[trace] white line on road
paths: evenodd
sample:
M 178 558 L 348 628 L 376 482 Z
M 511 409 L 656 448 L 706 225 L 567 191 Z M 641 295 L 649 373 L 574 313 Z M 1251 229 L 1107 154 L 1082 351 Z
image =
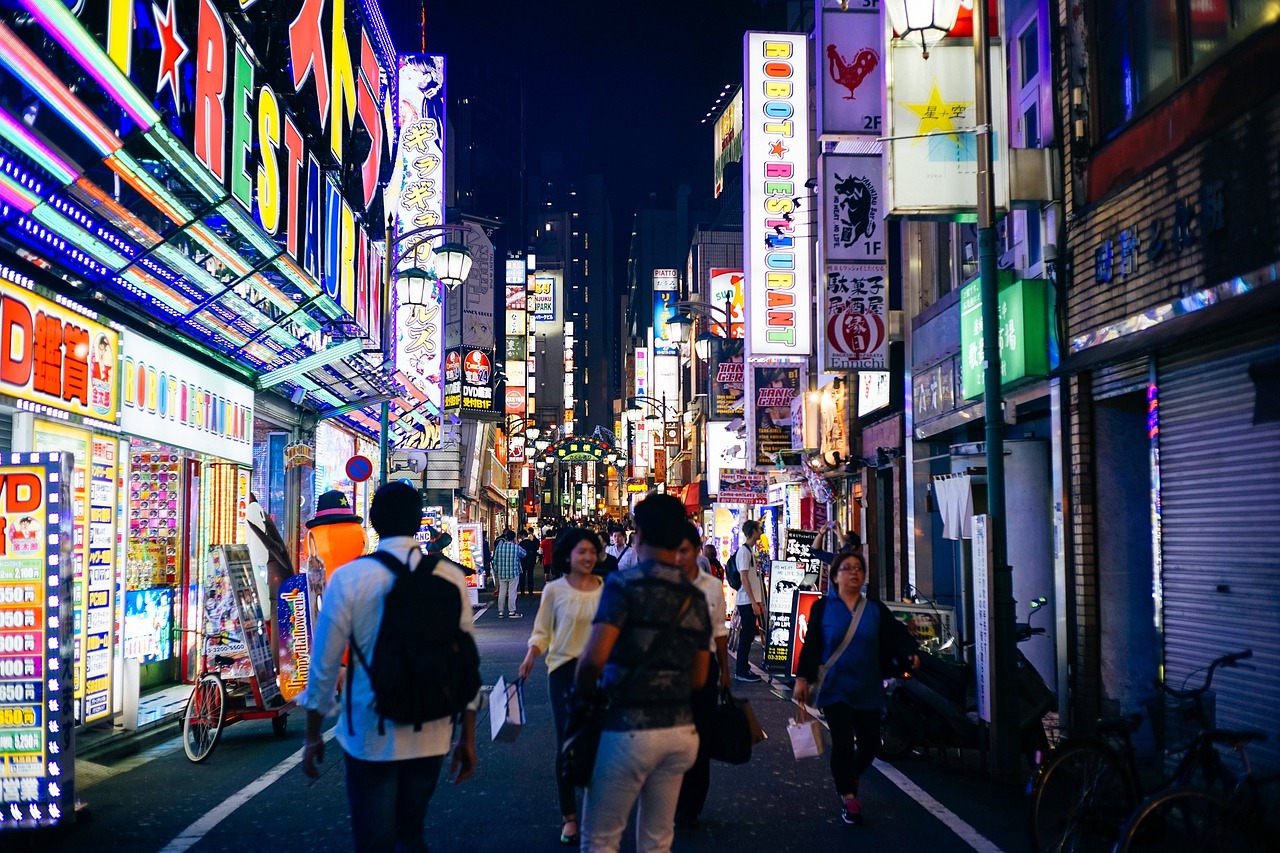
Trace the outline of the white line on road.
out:
M 251 799 L 296 766 L 301 763 L 304 750 L 300 749 L 262 776 L 225 800 L 185 829 L 158 853 L 184 853 L 197 843 L 215 827 Z M 323 735 L 323 740 L 328 741 L 333 738 L 335 732 L 331 729 Z
M 959 838 L 979 853 L 1004 853 L 1000 848 L 908 778 L 902 772 L 878 759 L 873 764 L 881 774 L 941 822 Z M 768 673 L 751 663 L 751 670 L 762 677 L 771 687 L 780 687 Z M 825 727 L 829 729 L 827 722 L 818 713 L 816 709 L 805 705 L 806 710 Z

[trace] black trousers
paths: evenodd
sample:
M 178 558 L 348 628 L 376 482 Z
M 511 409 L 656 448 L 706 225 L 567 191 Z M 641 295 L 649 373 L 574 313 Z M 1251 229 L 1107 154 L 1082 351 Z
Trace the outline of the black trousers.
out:
M 822 706 L 822 711 L 828 724 L 832 742 L 830 770 L 839 795 L 857 794 L 859 778 L 872 763 L 876 756 L 880 742 L 881 711 L 877 710 L 856 710 L 844 702 Z
M 743 676 L 750 675 L 749 656 L 752 643 L 757 633 L 757 618 L 751 605 L 739 605 L 738 610 L 740 618 L 740 625 L 737 649 L 736 674 Z
M 552 670 L 548 676 L 548 691 L 551 704 L 556 735 L 556 755 L 554 766 L 559 805 L 562 817 L 577 814 L 576 790 L 574 785 L 561 779 L 561 747 L 563 743 L 565 728 L 568 722 L 568 696 L 573 685 L 576 672 L 577 660 L 573 659 Z
M 720 677 L 718 660 L 713 652 L 711 657 L 707 680 L 703 688 L 693 691 L 691 701 L 695 726 L 699 734 L 700 742 L 695 763 L 685 774 L 680 791 L 675 814 L 677 820 L 696 819 L 701 813 L 709 790 L 710 780 L 710 758 L 706 733 L 713 723 L 718 698 Z

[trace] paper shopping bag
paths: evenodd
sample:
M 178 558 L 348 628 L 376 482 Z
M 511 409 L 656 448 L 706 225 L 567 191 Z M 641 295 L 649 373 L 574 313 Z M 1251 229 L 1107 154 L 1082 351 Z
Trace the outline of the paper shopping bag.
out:
M 824 743 L 821 724 L 815 720 L 811 719 L 803 721 L 790 720 L 787 729 L 795 759 L 800 759 L 820 756 L 824 751 Z
M 492 741 L 515 742 L 526 721 L 523 697 L 523 679 L 518 680 L 509 686 L 500 675 L 490 695 L 489 703 L 491 735 Z

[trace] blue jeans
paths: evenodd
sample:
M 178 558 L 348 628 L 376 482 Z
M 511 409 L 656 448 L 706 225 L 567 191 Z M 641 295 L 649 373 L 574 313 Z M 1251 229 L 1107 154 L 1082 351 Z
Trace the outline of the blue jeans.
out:
M 345 755 L 347 792 L 356 853 L 425 853 L 428 849 L 423 837 L 426 812 L 439 777 L 445 756 L 436 756 L 398 761 L 372 762 Z

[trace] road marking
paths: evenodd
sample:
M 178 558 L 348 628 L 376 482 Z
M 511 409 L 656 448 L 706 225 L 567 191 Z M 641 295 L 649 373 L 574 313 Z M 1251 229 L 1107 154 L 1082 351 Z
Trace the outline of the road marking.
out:
M 243 805 L 302 762 L 304 749 L 300 749 L 259 778 L 225 800 L 178 834 L 174 839 L 161 849 L 158 853 L 184 853 Z M 330 741 L 334 735 L 334 730 L 330 729 L 322 737 L 324 741 Z
M 874 765 L 883 776 L 940 821 L 959 838 L 979 853 L 1003 853 L 1002 849 L 984 836 L 894 767 L 876 758 Z M 767 673 L 751 662 L 750 669 L 762 677 L 767 685 L 775 691 L 783 688 Z M 815 708 L 805 705 L 806 711 L 829 730 L 829 726 Z M 788 699 L 798 706 L 799 702 L 793 699 Z

